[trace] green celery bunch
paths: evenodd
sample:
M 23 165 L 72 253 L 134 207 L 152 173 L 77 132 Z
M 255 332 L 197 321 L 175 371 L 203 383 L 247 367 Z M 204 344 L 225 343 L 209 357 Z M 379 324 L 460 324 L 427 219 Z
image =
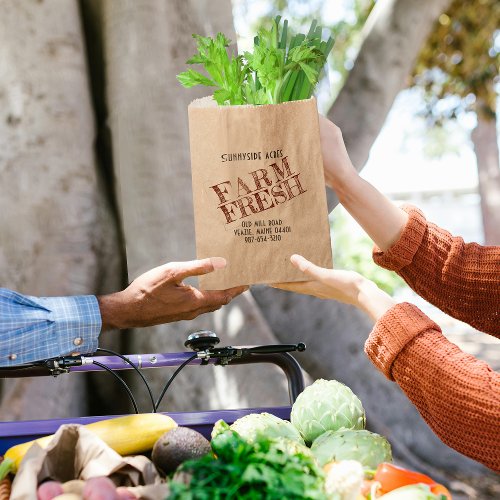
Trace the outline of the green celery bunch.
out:
M 333 46 L 333 37 L 322 41 L 322 28 L 314 20 L 307 34 L 297 34 L 292 37 L 288 37 L 288 21 L 281 22 L 281 16 L 274 19 L 270 30 L 261 28 L 254 40 L 254 53 L 245 52 L 244 56 L 229 56 L 226 50 L 230 42 L 223 34 L 219 33 L 215 39 L 193 35 L 198 40 L 198 53 L 186 62 L 190 64 L 202 64 L 210 78 L 191 69 L 178 75 L 179 82 L 186 87 L 201 85 L 218 87 L 213 96 L 219 105 L 260 104 L 273 104 L 304 99 L 311 97 L 322 69 Z
M 187 61 L 187 64 L 202 64 L 210 77 L 190 69 L 176 76 L 183 86 L 188 88 L 197 85 L 219 87 L 214 93 L 214 99 L 221 105 L 227 102 L 234 105 L 245 104 L 246 100 L 243 94 L 243 88 L 249 69 L 241 56 L 229 56 L 226 50 L 231 41 L 221 33 L 218 33 L 215 39 L 194 35 L 193 36 L 197 41 L 197 53 Z

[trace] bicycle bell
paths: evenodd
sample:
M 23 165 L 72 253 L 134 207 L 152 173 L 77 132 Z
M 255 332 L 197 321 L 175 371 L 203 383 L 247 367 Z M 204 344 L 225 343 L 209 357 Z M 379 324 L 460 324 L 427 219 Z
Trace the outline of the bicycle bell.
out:
M 211 349 L 221 341 L 214 332 L 207 330 L 201 330 L 191 333 L 184 344 L 186 347 L 191 349 L 196 352 Z

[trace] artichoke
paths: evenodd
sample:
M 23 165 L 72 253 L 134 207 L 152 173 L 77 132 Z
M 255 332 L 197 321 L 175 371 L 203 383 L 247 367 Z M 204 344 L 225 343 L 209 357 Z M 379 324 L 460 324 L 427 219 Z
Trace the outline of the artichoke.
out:
M 263 439 L 271 439 L 280 437 L 284 437 L 303 445 L 304 442 L 298 430 L 289 422 L 281 419 L 269 413 L 262 413 L 258 414 L 249 414 L 235 421 L 229 428 L 238 433 L 241 437 L 250 442 L 254 442 Z
M 272 448 L 280 451 L 286 455 L 293 456 L 299 455 L 308 459 L 310 459 L 311 463 L 315 465 L 315 469 L 319 470 L 316 459 L 310 448 L 303 444 L 291 439 L 283 437 L 275 438 L 270 440 Z
M 316 439 L 311 446 L 311 450 L 321 466 L 322 466 L 332 461 L 355 460 L 359 462 L 367 469 L 376 469 L 379 464 L 383 462 L 392 462 L 392 457 L 391 446 L 385 438 L 377 434 L 364 430 L 345 430 L 336 432 L 328 431 Z
M 291 422 L 300 432 L 306 443 L 310 444 L 319 436 L 327 431 L 336 431 L 344 429 L 365 429 L 365 413 L 361 402 L 348 386 L 334 380 L 330 381 L 319 379 L 301 393 L 293 405 L 291 413 Z

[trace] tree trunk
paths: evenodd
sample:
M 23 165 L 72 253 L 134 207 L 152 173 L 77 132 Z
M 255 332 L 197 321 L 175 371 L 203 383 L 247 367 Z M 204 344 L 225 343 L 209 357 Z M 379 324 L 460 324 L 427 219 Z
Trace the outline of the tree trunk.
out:
M 416 2 L 412 0 L 379 0 L 375 5 L 362 31 L 363 42 L 353 68 L 350 72 L 345 83 L 327 116 L 341 128 L 348 152 L 354 165 L 360 170 L 366 162 L 371 148 L 381 129 L 397 95 L 406 85 L 406 79 L 412 69 L 421 47 L 428 36 L 438 16 L 446 10 L 452 0 L 424 0 Z
M 471 135 L 477 160 L 479 191 L 481 199 L 481 208 L 484 232 L 484 243 L 487 245 L 500 245 L 500 166 L 498 140 L 497 140 L 496 117 L 485 117 L 482 112 L 477 112 L 477 125 Z
M 0 285 L 29 294 L 46 296 L 92 293 L 113 286 L 109 279 L 118 267 L 114 223 L 104 196 L 102 183 L 97 173 L 93 147 L 95 133 L 85 55 L 77 2 L 69 0 L 57 0 L 50 2 L 20 2 L 12 0 L 0 2 L 0 232 Z M 5 381 L 0 416 L 4 419 L 63 417 L 82 414 L 86 409 L 85 376 L 62 376 L 55 381 L 51 378 L 26 379 Z
M 195 255 L 193 211 L 187 118 L 187 106 L 192 99 L 209 92 L 205 90 L 190 91 L 180 86 L 174 76 L 186 68 L 185 61 L 196 51 L 191 33 L 215 35 L 219 30 L 234 37 L 230 0 L 214 2 L 145 0 L 140 2 L 107 0 L 101 3 L 106 72 L 107 102 L 115 171 L 119 183 L 120 202 L 130 279 L 149 268 L 165 262 L 193 259 Z M 164 407 L 170 410 L 253 405 L 285 404 L 288 398 L 283 376 L 276 367 L 252 367 L 236 368 L 188 368 L 176 381 Z M 222 344 L 247 344 L 268 343 L 276 341 L 251 298 L 247 294 L 215 314 L 202 316 L 194 321 L 165 325 L 133 332 L 130 337 L 130 350 L 134 352 L 172 352 L 185 350 L 183 344 L 189 332 L 201 328 L 216 329 Z M 166 375 L 158 370 L 147 373 L 153 380 L 153 386 L 158 392 L 165 382 Z M 141 404 L 147 405 L 146 395 L 142 389 Z

